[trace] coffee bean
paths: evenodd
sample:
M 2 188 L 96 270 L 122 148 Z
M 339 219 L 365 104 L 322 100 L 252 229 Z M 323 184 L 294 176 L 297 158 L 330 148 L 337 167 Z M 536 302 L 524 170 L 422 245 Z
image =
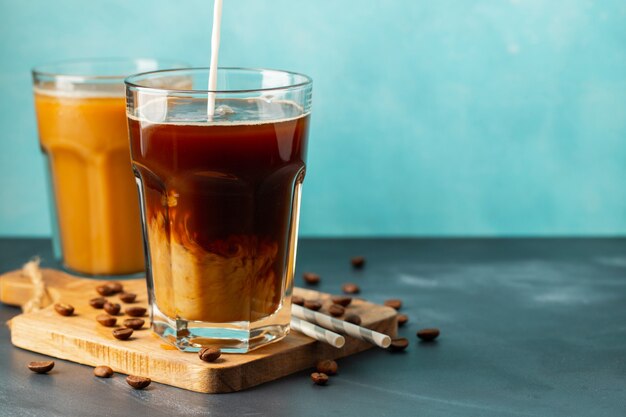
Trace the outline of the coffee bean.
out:
M 150 378 L 141 377 L 139 376 L 138 376 L 131 375 L 127 376 L 126 381 L 132 388 L 140 390 L 145 388 L 149 386 L 151 382 Z
M 360 325 L 361 323 L 361 319 L 358 315 L 351 313 L 349 314 L 348 314 L 344 317 L 344 321 L 357 325 Z
M 117 319 L 107 314 L 98 314 L 100 315 L 96 316 L 96 320 L 102 325 L 106 327 L 112 327 L 116 325 Z
M 133 303 L 136 299 L 137 295 L 133 293 L 125 293 L 127 292 L 120 294 L 120 296 L 119 297 L 122 302 L 127 303 Z
M 304 305 L 304 298 L 296 295 L 293 295 L 292 298 L 292 304 L 294 304 L 302 306 Z
M 345 308 L 342 306 L 338 304 L 332 304 L 328 309 L 329 312 L 331 316 L 337 317 L 342 316 L 345 312 Z
M 360 288 L 356 284 L 352 283 L 344 283 L 342 287 L 342 291 L 347 294 L 357 294 L 360 292 Z
M 316 364 L 316 368 L 319 373 L 323 373 L 327 375 L 333 375 L 337 374 L 338 368 L 338 367 L 337 363 L 333 360 L 321 360 Z
M 101 297 L 97 297 L 90 300 L 89 303 L 93 308 L 98 309 L 102 309 L 107 301 L 105 298 Z
M 365 263 L 365 257 L 361 256 L 356 256 L 352 258 L 351 261 L 352 266 L 356 269 L 360 269 L 364 267 Z
M 104 306 L 104 310 L 109 314 L 112 315 L 116 315 L 120 313 L 121 308 L 120 304 L 116 303 L 106 302 Z
M 144 326 L 145 322 L 143 319 L 137 318 L 129 318 L 131 319 L 126 319 L 123 321 L 123 325 L 128 328 L 135 330 L 139 330 Z
M 408 322 L 408 316 L 405 314 L 398 314 L 397 317 L 397 322 L 399 326 L 402 326 Z
M 146 308 L 142 307 L 130 307 L 126 309 L 125 308 L 125 312 L 128 316 L 135 317 L 141 317 L 145 315 L 147 310 Z
M 199 351 L 199 358 L 204 361 L 207 362 L 213 362 L 218 359 L 221 355 L 221 352 L 219 348 L 213 347 L 205 347 Z
M 72 315 L 74 311 L 74 307 L 68 304 L 62 303 L 58 303 L 54 305 L 54 307 L 55 311 L 59 314 L 63 316 L 70 316 Z
M 113 294 L 113 289 L 110 287 L 106 285 L 100 285 L 96 287 L 96 290 L 100 295 L 105 296 L 109 296 Z
M 117 282 L 110 282 L 105 284 L 112 292 L 112 294 L 115 294 L 123 292 L 123 286 L 121 283 Z
M 307 272 L 303 274 L 303 278 L 306 283 L 311 285 L 315 285 L 319 283 L 321 279 L 319 275 L 311 272 Z
M 398 310 L 400 309 L 402 305 L 402 301 L 398 299 L 389 299 L 384 302 L 384 305 L 396 309 L 394 310 Z
M 304 305 L 305 308 L 312 310 L 317 311 L 321 309 L 322 305 L 319 301 L 315 300 L 305 300 Z
M 311 378 L 313 382 L 317 385 L 326 385 L 328 381 L 328 376 L 324 373 L 318 373 L 316 372 L 311 374 Z
M 395 338 L 397 339 L 392 339 L 391 344 L 388 349 L 393 352 L 399 352 L 404 350 L 408 347 L 409 343 L 408 339 L 404 338 Z
M 439 329 L 435 328 L 429 328 L 425 329 L 422 329 L 417 332 L 417 337 L 426 342 L 435 340 L 440 334 L 440 333 Z
M 33 372 L 40 374 L 44 374 L 52 370 L 55 364 L 54 361 L 36 361 L 28 363 L 28 368 Z
M 98 366 L 96 367 L 95 367 L 93 372 L 96 377 L 103 378 L 110 378 L 114 373 L 112 369 L 108 366 Z
M 347 307 L 352 302 L 352 298 L 348 296 L 333 296 L 332 295 L 331 300 L 334 304 L 338 304 L 344 307 Z
M 133 333 L 133 329 L 127 328 L 120 328 L 112 331 L 113 336 L 117 339 L 120 340 L 126 340 L 130 338 L 130 337 Z

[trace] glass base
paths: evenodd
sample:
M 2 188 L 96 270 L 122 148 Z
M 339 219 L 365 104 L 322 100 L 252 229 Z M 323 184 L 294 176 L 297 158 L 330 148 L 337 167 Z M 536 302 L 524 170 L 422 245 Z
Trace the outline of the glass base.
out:
M 289 333 L 290 308 L 281 307 L 277 313 L 255 322 L 249 322 L 245 321 L 224 323 L 210 323 L 199 321 L 190 321 L 179 318 L 171 319 L 161 312 L 157 306 L 153 305 L 151 314 L 152 330 L 168 343 L 185 352 L 196 352 L 205 347 L 211 346 L 219 348 L 225 353 L 245 353 L 282 339 Z

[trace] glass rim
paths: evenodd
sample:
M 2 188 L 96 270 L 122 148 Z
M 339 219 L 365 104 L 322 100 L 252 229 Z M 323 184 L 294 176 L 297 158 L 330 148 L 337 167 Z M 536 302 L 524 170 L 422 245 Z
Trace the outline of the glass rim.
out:
M 123 64 L 145 62 L 151 61 L 159 64 L 163 63 L 169 65 L 179 66 L 183 69 L 189 65 L 182 61 L 178 60 L 163 58 L 133 57 L 99 57 L 97 58 L 79 58 L 54 61 L 44 64 L 34 66 L 31 70 L 32 76 L 38 78 L 47 77 L 51 78 L 77 82 L 94 81 L 122 81 L 129 77 L 129 73 L 112 75 L 84 74 L 69 74 L 62 71 L 55 71 L 51 69 L 57 66 L 72 65 L 97 64 Z
M 128 88 L 146 92 L 154 92 L 180 94 L 188 95 L 191 94 L 207 94 L 211 93 L 218 94 L 233 94 L 272 91 L 295 89 L 312 85 L 313 81 L 312 77 L 302 73 L 291 71 L 278 69 L 254 67 L 223 67 L 219 66 L 217 70 L 238 71 L 245 71 L 253 73 L 260 73 L 266 71 L 291 75 L 300 77 L 305 81 L 275 87 L 244 89 L 216 90 L 202 89 L 172 89 L 156 87 L 152 87 L 141 85 L 136 82 L 137 78 L 145 77 L 149 75 L 182 72 L 189 72 L 210 71 L 210 67 L 197 67 L 177 68 L 149 71 L 141 73 L 133 74 L 125 78 L 124 82 Z

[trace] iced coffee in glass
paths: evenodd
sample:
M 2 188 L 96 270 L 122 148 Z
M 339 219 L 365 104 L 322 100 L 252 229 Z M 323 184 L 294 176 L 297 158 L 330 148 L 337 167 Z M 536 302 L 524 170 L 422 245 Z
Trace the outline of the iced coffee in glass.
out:
M 218 72 L 218 91 L 207 91 L 208 68 L 150 72 L 127 78 L 127 106 L 132 165 L 138 184 L 147 261 L 148 284 L 153 331 L 182 350 L 193 351 L 205 346 L 216 346 L 227 352 L 245 352 L 283 338 L 289 331 L 291 295 L 295 262 L 301 187 L 305 175 L 312 86 L 310 78 L 300 74 L 275 70 L 222 68 Z M 207 111 L 214 99 L 214 112 Z
M 163 68 L 180 67 L 180 64 L 149 59 L 103 59 L 105 60 L 72 61 L 40 66 L 33 70 L 34 94 L 40 143 L 46 161 L 51 201 L 55 253 L 70 271 L 88 275 L 123 275 L 141 272 L 144 268 L 139 209 L 134 178 L 130 163 L 123 78 L 130 74 Z

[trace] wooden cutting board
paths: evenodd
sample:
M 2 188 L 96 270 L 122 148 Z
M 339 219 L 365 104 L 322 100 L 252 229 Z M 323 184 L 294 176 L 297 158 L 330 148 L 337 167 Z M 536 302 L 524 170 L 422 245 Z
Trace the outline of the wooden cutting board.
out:
M 94 288 L 106 281 L 80 278 L 52 269 L 42 269 L 43 277 L 47 289 L 43 300 L 46 307 L 38 311 L 16 315 L 9 323 L 12 343 L 21 348 L 91 366 L 108 365 L 116 372 L 144 376 L 161 383 L 203 393 L 221 393 L 238 391 L 312 367 L 319 360 L 325 358 L 340 358 L 371 348 L 370 344 L 348 337 L 343 348 L 337 349 L 293 331 L 283 340 L 245 354 L 225 354 L 215 363 L 203 363 L 196 354 L 181 352 L 167 344 L 150 330 L 147 316 L 145 329 L 134 332 L 130 340 L 120 341 L 112 337 L 110 328 L 106 328 L 95 322 L 95 316 L 104 312 L 93 308 L 87 302 L 98 295 Z M 397 331 L 396 312 L 391 308 L 355 299 L 347 310 L 362 316 L 362 325 L 394 337 Z M 0 275 L 0 302 L 20 306 L 33 296 L 32 280 L 19 270 Z M 136 305 L 147 306 L 147 292 L 144 278 L 121 281 L 126 291 L 138 294 Z M 319 299 L 326 309 L 330 304 L 329 294 L 295 287 L 294 293 L 308 299 Z M 53 306 L 55 302 L 69 303 L 75 307 L 75 315 L 66 318 L 56 313 Z M 126 316 L 120 316 L 117 323 L 121 323 Z M 112 300 L 119 301 L 115 295 Z

